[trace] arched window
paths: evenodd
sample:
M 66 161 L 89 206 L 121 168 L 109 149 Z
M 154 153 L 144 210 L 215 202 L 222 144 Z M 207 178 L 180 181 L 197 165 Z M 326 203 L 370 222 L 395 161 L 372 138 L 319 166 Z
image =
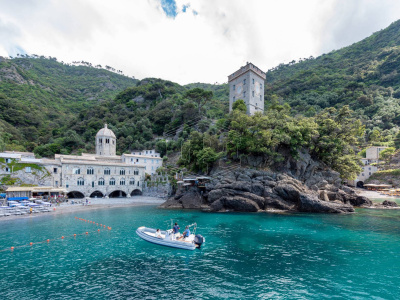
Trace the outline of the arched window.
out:
M 115 178 L 111 178 L 109 182 L 109 185 L 115 185 Z
M 81 176 L 79 179 L 78 177 L 77 184 L 79 186 L 83 186 L 84 184 L 84 180 Z
M 74 167 L 73 170 L 73 172 L 71 173 L 76 174 L 80 174 L 80 168 L 78 167 Z
M 125 170 L 124 169 L 120 169 L 120 175 L 125 175 Z
M 125 178 L 121 178 L 120 181 L 120 185 L 125 185 Z
M 134 175 L 139 175 L 139 171 L 138 170 L 134 170 Z
M 94 173 L 94 169 L 92 167 L 88 167 L 90 168 L 87 168 L 87 174 L 89 175 L 93 175 Z
M 135 179 L 134 178 L 130 178 L 130 182 L 129 183 L 130 185 L 134 185 L 135 183 Z
M 111 173 L 110 169 L 106 168 L 104 171 L 104 175 L 110 175 Z
M 99 138 L 99 144 L 102 144 L 102 140 L 103 139 Z
M 98 185 L 100 186 L 104 186 L 105 185 L 105 181 L 104 178 L 100 178 L 98 181 Z

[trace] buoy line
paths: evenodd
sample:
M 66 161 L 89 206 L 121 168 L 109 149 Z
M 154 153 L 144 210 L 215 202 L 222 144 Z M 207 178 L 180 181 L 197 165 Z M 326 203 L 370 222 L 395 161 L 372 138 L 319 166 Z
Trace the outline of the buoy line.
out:
M 16 250 L 14 249 L 31 246 L 38 244 L 50 243 L 52 241 L 63 240 L 67 238 L 75 238 L 78 236 L 84 235 L 88 235 L 90 233 L 100 233 L 100 229 L 95 230 L 97 231 L 87 231 L 83 233 L 75 234 L 67 236 L 62 236 L 58 238 L 48 239 L 38 242 L 30 242 L 29 244 L 25 244 L 16 246 L 11 246 L 11 247 L 0 250 L 0 252 L 11 251 Z M 81 218 L 75 217 L 75 219 L 79 220 L 93 224 L 102 228 L 106 228 L 109 230 L 113 229 L 112 228 L 103 224 Z
M 75 217 L 75 219 L 83 221 L 91 224 L 105 228 L 106 228 L 106 225 L 93 221 L 84 219 L 82 218 Z M 109 226 L 107 226 L 107 229 L 109 230 L 113 229 Z

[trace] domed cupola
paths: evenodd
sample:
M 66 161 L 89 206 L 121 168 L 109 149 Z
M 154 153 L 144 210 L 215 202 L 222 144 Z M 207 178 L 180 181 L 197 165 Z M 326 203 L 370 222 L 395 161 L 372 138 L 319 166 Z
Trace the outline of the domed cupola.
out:
M 111 131 L 108 127 L 107 129 L 107 124 L 105 124 L 104 128 L 100 129 L 96 135 L 96 153 L 97 155 L 106 156 L 115 156 L 116 154 L 116 137 L 112 130 Z

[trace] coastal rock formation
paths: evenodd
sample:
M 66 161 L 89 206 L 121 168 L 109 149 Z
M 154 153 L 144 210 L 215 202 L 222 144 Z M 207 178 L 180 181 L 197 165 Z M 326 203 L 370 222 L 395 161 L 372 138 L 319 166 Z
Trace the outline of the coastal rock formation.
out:
M 208 183 L 205 191 L 200 191 L 196 186 L 185 187 L 160 206 L 166 208 L 198 208 L 213 211 L 238 211 L 251 212 L 276 210 L 308 212 L 339 213 L 355 212 L 353 206 L 368 206 L 373 205 L 369 199 L 357 195 L 353 189 L 341 186 L 339 177 L 336 172 L 325 172 L 326 178 L 319 181 L 308 178 L 303 182 L 291 174 L 266 171 L 259 171 L 245 168 L 221 173 L 214 172 L 212 181 Z M 299 173 L 299 177 L 304 177 L 304 172 L 313 173 L 304 166 L 303 174 Z
M 398 204 L 397 203 L 393 201 L 386 200 L 382 202 L 383 207 L 384 206 L 391 207 L 398 207 Z

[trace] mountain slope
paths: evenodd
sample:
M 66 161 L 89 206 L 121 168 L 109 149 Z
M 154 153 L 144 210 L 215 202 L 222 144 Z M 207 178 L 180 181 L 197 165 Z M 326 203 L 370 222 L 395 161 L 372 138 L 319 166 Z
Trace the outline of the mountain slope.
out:
M 3 133 L 11 133 L 12 136 L 2 136 L 8 144 L 14 144 L 13 148 L 31 150 L 38 144 L 48 142 L 53 136 L 57 136 L 57 130 L 65 125 L 69 120 L 73 120 L 80 111 L 93 106 L 100 102 L 114 98 L 118 93 L 126 88 L 135 84 L 137 80 L 102 69 L 85 66 L 72 66 L 57 62 L 54 58 L 30 57 L 7 59 L 0 57 L 0 129 Z
M 338 108 L 348 104 L 364 122 L 367 128 L 367 135 L 375 128 L 382 130 L 389 130 L 400 125 L 400 74 L 398 70 L 400 66 L 400 21 L 396 21 L 387 28 L 378 32 L 363 40 L 350 46 L 316 57 L 281 65 L 268 71 L 266 83 L 266 103 L 279 101 L 289 103 L 298 113 L 312 115 L 324 108 L 333 106 Z M 387 136 L 394 132 L 386 132 Z

